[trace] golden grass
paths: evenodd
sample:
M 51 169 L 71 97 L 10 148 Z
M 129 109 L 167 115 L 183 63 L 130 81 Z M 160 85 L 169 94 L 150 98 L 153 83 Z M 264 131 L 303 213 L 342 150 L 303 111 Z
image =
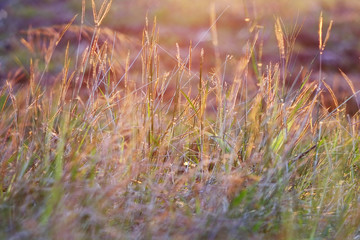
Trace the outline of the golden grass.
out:
M 222 64 L 220 55 L 216 55 L 215 69 L 209 73 L 204 64 L 208 60 L 203 48 L 198 56 L 193 55 L 197 46 L 190 43 L 188 56 L 184 58 L 178 46 L 172 71 L 163 66 L 156 23 L 146 23 L 140 48 L 134 55 L 131 48 L 116 53 L 116 41 L 109 41 L 120 35 L 100 26 L 110 7 L 112 1 L 104 1 L 98 12 L 92 0 L 94 27 L 86 47 L 76 56 L 70 52 L 72 41 L 66 44 L 61 70 L 50 85 L 43 82 L 52 74 L 47 70 L 61 42 L 73 28 L 85 35 L 87 26 L 72 26 L 74 19 L 62 28 L 55 27 L 43 46 L 40 56 L 31 60 L 28 85 L 15 90 L 10 78 L 0 92 L 0 145 L 2 149 L 0 175 L 0 238 L 26 239 L 152 239 L 216 239 L 255 238 L 278 239 L 353 238 L 358 234 L 359 156 L 358 114 L 348 119 L 330 86 L 324 83 L 339 111 L 329 113 L 323 108 L 314 109 L 319 100 L 318 82 L 307 82 L 310 74 L 299 77 L 303 84 L 299 88 L 288 91 L 285 85 L 292 47 L 297 29 L 287 36 L 279 18 L 274 25 L 280 55 L 280 63 L 258 64 L 256 53 L 258 34 L 248 43 L 246 55 L 238 57 L 227 57 Z M 214 51 L 218 47 L 215 9 L 211 9 L 211 27 Z M 224 75 L 228 63 L 236 65 L 231 82 L 225 82 Z M 31 51 L 35 51 L 35 40 L 29 32 L 29 39 L 22 42 Z M 252 77 L 257 84 L 255 93 L 247 87 Z M 320 36 L 320 51 L 324 51 L 329 32 L 324 42 Z M 196 57 L 199 62 L 199 70 L 191 66 Z M 45 62 L 45 68 L 39 68 L 40 61 Z M 355 94 L 354 87 L 342 73 Z M 319 37 L 322 22 L 320 17 Z

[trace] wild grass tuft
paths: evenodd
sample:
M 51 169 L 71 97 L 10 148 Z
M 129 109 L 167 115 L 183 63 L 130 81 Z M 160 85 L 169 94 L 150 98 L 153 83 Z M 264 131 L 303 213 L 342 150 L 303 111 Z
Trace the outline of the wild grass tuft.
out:
M 291 73 L 303 84 L 287 89 L 285 81 L 290 70 L 292 44 L 298 33 L 296 27 L 289 35 L 278 18 L 275 23 L 275 33 L 280 52 L 280 63 L 265 63 L 256 54 L 262 50 L 256 48 L 260 29 L 255 29 L 244 56 L 222 58 L 218 51 L 215 7 L 211 11 L 211 31 L 216 59 L 214 72 L 208 73 L 203 65 L 209 60 L 205 51 L 190 43 L 188 56 L 184 57 L 179 45 L 170 71 L 162 61 L 163 49 L 159 43 L 159 35 L 156 20 L 150 25 L 147 20 L 139 49 L 126 49 L 123 54 L 116 52 L 117 34 L 100 26 L 109 9 L 112 1 L 105 1 L 98 12 L 92 0 L 94 27 L 86 47 L 71 52 L 72 42 L 66 43 L 62 67 L 55 76 L 49 70 L 54 52 L 61 50 L 60 46 L 68 31 L 79 31 L 78 41 L 83 42 L 88 26 L 73 26 L 75 18 L 60 30 L 54 27 L 48 37 L 40 39 L 41 50 L 30 62 L 27 85 L 18 88 L 10 78 L 0 91 L 0 220 L 0 239 L 216 239 L 257 238 L 272 239 L 351 239 L 359 236 L 359 143 L 358 114 L 348 118 L 329 85 L 324 84 L 330 93 L 337 110 L 330 113 L 321 107 L 317 93 L 320 82 L 308 81 L 311 74 Z M 38 46 L 29 30 L 29 40 L 21 40 L 30 51 L 35 52 Z M 256 92 L 248 88 L 252 77 L 257 83 Z M 324 51 L 326 41 L 320 37 L 320 51 Z M 230 73 L 226 68 L 229 63 L 237 67 Z M 342 73 L 352 88 L 351 81 Z M 45 63 L 44 69 L 39 66 L 41 62 Z

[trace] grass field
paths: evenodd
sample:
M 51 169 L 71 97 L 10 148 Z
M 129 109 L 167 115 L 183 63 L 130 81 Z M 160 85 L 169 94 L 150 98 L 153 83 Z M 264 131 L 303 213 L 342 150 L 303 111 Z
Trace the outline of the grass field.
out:
M 33 2 L 32 8 L 15 1 L 0 14 L 0 26 L 8 31 L 0 36 L 1 55 L 0 68 L 0 239 L 360 239 L 360 143 L 358 103 L 359 72 L 358 19 L 356 12 L 360 7 L 356 1 L 303 1 L 295 6 L 284 0 L 269 4 L 264 1 L 156 1 L 66 1 L 62 4 L 50 0 Z M 60 8 L 59 19 L 46 11 Z M 23 19 L 15 21 L 13 16 Z

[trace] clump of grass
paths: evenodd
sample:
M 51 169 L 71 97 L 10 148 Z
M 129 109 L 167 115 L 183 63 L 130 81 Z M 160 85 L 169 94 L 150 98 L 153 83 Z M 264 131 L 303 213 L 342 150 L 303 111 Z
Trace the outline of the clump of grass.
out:
M 337 102 L 338 110 L 330 113 L 320 108 L 315 116 L 318 98 L 315 94 L 321 82 L 307 82 L 309 75 L 305 75 L 302 86 L 287 93 L 284 83 L 290 51 L 285 50 L 286 37 L 283 32 L 280 20 L 276 21 L 276 35 L 280 49 L 280 63 L 253 64 L 258 33 L 247 46 L 247 54 L 237 59 L 228 57 L 223 65 L 217 53 L 216 71 L 209 75 L 202 65 L 207 60 L 206 51 L 194 57 L 195 47 L 189 46 L 189 56 L 183 60 L 179 49 L 173 71 L 162 68 L 156 23 L 145 25 L 139 57 L 130 62 L 130 53 L 121 60 L 126 64 L 123 77 L 117 78 L 112 48 L 109 43 L 99 41 L 102 29 L 100 24 L 112 2 L 105 1 L 98 13 L 93 0 L 94 32 L 90 42 L 77 63 L 67 47 L 64 56 L 63 67 L 54 84 L 43 84 L 44 77 L 48 76 L 46 67 L 41 71 L 36 64 L 40 59 L 31 60 L 28 86 L 15 90 L 10 78 L 0 91 L 0 143 L 2 149 L 0 171 L 0 237 L 18 239 L 67 239 L 202 238 L 207 239 L 266 238 L 282 239 L 349 238 L 356 237 L 360 215 L 358 210 L 359 156 L 358 115 L 347 119 L 341 106 Z M 46 65 L 50 64 L 52 55 L 65 32 L 70 29 L 71 23 L 49 39 L 51 44 L 42 52 Z M 232 82 L 225 85 L 226 64 L 232 62 L 237 65 Z M 247 81 L 255 71 L 259 89 L 254 93 L 247 92 Z M 206 109 L 213 95 L 216 99 L 215 114 Z M 200 68 L 195 70 L 191 64 L 193 58 L 200 58 Z M 216 28 L 213 24 L 212 36 L 216 37 Z M 214 50 L 219 46 L 214 38 Z M 136 61 L 142 69 L 134 68 Z M 212 20 L 216 20 L 213 9 Z M 175 91 L 169 91 L 174 84 Z

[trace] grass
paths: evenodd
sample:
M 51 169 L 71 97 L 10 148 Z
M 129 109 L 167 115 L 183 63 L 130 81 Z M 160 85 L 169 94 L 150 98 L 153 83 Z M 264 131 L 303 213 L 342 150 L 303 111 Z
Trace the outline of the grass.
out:
M 9 78 L 0 91 L 0 213 L 0 239 L 7 239 L 278 239 L 357 239 L 359 234 L 359 147 L 358 114 L 348 117 L 342 104 L 332 95 L 337 108 L 330 113 L 321 105 L 322 81 L 309 81 L 312 72 L 290 72 L 291 56 L 297 31 L 289 35 L 279 19 L 274 22 L 280 57 L 278 63 L 261 64 L 259 28 L 250 37 L 243 57 L 222 60 L 220 54 L 215 54 L 216 59 L 211 59 L 193 43 L 185 57 L 179 46 L 170 71 L 162 61 L 164 57 L 155 21 L 146 23 L 139 52 L 116 52 L 118 37 L 108 29 L 100 26 L 112 3 L 105 0 L 101 7 L 93 4 L 94 26 L 89 34 L 88 26 L 70 24 L 53 28 L 54 33 L 45 38 L 33 38 L 30 31 L 25 46 L 36 49 L 37 57 L 29 61 L 26 84 L 20 87 Z M 80 30 L 79 36 L 89 35 L 88 46 L 82 51 L 69 50 L 75 43 L 64 44 L 66 33 Z M 63 44 L 61 71 L 55 75 L 48 68 L 61 49 L 59 44 Z M 213 10 L 211 31 L 215 53 L 218 46 L 215 10 Z M 328 35 L 323 39 L 320 18 L 319 51 L 324 51 Z M 300 83 L 289 88 L 284 81 L 291 75 Z M 215 62 L 214 68 L 209 72 L 205 67 L 206 61 Z M 250 86 L 254 79 L 257 83 L 256 91 Z M 356 95 L 351 81 L 342 73 Z M 332 93 L 330 85 L 324 86 Z

